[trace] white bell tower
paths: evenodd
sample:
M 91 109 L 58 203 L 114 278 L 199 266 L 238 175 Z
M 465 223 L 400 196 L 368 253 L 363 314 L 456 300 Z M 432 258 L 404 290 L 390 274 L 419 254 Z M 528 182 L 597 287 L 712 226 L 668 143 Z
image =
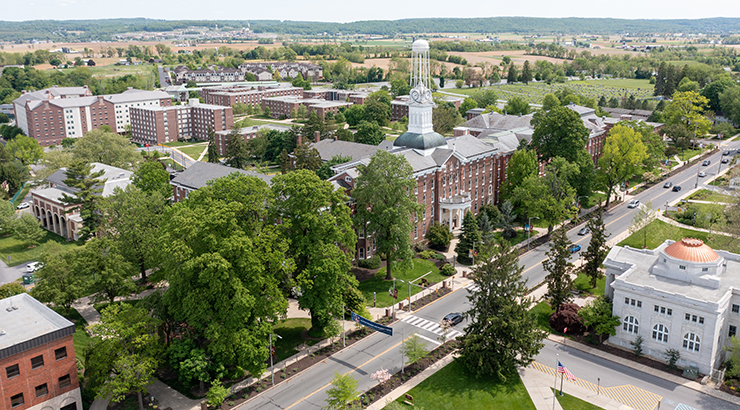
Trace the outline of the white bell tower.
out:
M 430 85 L 431 78 L 430 73 L 429 50 L 429 45 L 426 40 L 421 39 L 414 41 L 412 47 L 411 82 L 412 89 L 410 92 L 408 133 L 424 134 L 433 132 L 432 111 L 434 107 Z

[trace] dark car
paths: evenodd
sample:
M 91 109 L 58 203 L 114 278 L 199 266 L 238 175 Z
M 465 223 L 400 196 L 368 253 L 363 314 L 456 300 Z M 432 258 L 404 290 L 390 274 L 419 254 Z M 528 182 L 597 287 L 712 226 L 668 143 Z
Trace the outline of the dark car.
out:
M 454 326 L 462 322 L 463 318 L 463 316 L 459 313 L 451 313 L 449 314 L 443 318 L 443 322 L 444 320 L 452 326 Z
M 568 246 L 568 249 L 571 253 L 575 253 L 581 250 L 581 246 L 577 244 L 570 244 L 572 245 Z
M 709 166 L 711 163 L 711 161 L 709 160 L 705 160 L 702 162 L 702 166 Z
M 675 192 L 680 192 L 682 188 L 680 188 L 682 187 L 677 185 L 673 187 L 672 191 Z
M 666 182 L 663 187 L 666 188 L 671 188 L 673 185 L 673 183 L 671 182 Z
M 722 155 L 725 156 L 730 155 L 730 151 L 724 151 Z
M 725 164 L 729 163 L 729 159 L 727 158 L 723 158 L 721 161 L 722 164 Z
M 578 231 L 578 235 L 583 236 L 584 236 L 590 233 L 590 229 L 588 227 L 584 227 Z

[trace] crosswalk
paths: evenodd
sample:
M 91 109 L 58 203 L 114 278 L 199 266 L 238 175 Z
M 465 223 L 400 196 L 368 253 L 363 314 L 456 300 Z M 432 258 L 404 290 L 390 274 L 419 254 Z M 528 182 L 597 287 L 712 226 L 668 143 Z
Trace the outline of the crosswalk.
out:
M 677 407 L 673 410 L 698 410 L 694 408 L 681 403 L 679 403 Z
M 410 315 L 401 319 L 401 321 L 407 323 L 424 330 L 428 331 L 437 335 L 442 335 L 442 329 L 439 323 L 435 322 L 412 315 Z M 462 332 L 452 329 L 448 332 L 447 339 L 453 339 L 457 337 L 462 335 Z

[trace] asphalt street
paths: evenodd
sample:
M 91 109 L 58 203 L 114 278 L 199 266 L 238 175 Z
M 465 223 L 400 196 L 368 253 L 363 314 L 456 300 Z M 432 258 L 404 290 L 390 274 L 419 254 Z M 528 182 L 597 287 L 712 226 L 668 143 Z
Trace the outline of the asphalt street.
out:
M 26 271 L 26 263 L 21 264 L 16 266 L 8 266 L 7 264 L 8 260 L 2 259 L 0 262 L 0 285 L 18 280 Z M 20 210 L 16 210 L 16 214 L 19 215 L 24 212 L 31 212 L 31 207 Z M 25 202 L 31 203 L 31 197 L 30 191 L 24 199 L 24 203 Z

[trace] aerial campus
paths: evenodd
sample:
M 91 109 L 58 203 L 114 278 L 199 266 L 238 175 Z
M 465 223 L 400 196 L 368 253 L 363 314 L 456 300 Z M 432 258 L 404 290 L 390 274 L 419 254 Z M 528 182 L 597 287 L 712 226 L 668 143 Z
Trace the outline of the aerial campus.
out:
M 23 6 L 0 25 L 0 408 L 17 410 L 542 409 L 722 410 L 740 408 L 740 41 L 740 7 L 715 15 L 618 14 L 604 6 L 601 17 L 572 18 L 541 1 L 543 17 L 506 17 L 522 13 L 491 9 L 482 15 L 433 18 L 399 5 L 398 14 L 360 13 L 335 0 L 327 0 L 327 15 L 287 2 L 285 11 L 256 5 L 252 11 L 215 0 L 210 8 L 227 10 L 231 19 L 193 8 L 169 14 L 179 4 L 152 5 L 150 18 L 134 18 L 150 5 L 131 0 L 132 10 L 60 3 L 42 11 Z

